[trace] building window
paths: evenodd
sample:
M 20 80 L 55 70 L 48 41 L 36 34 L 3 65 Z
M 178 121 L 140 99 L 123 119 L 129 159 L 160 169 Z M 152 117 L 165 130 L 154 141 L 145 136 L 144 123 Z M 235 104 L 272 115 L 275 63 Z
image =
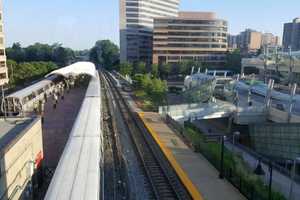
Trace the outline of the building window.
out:
M 4 43 L 4 41 L 3 37 L 0 37 L 0 44 L 3 45 Z
M 4 56 L 5 54 L 5 53 L 4 49 L 0 49 L 0 56 Z
M 0 79 L 6 79 L 7 77 L 6 78 L 6 73 L 1 73 L 0 75 Z
M 5 61 L 1 61 L 0 64 L 0 68 L 6 67 L 6 62 Z

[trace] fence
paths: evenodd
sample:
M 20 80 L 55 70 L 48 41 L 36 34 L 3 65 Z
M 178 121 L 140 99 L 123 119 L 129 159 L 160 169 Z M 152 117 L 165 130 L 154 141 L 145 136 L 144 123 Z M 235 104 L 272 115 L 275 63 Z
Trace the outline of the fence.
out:
M 241 157 L 237 155 L 232 153 L 225 148 L 224 151 L 223 172 L 223 176 L 243 194 L 247 199 L 252 200 L 285 200 L 284 196 L 277 192 L 272 190 L 271 195 L 269 194 L 269 190 L 268 185 L 265 185 L 261 178 L 257 175 L 253 173 L 253 169 L 251 169 L 246 165 Z M 192 124 L 188 122 L 183 126 L 178 123 L 169 116 L 167 114 L 166 118 L 166 122 L 174 128 L 184 139 L 187 144 L 191 146 L 196 152 L 201 153 L 219 172 L 221 168 L 221 147 L 220 136 L 215 136 L 215 139 L 211 140 L 203 134 L 201 132 L 197 127 Z

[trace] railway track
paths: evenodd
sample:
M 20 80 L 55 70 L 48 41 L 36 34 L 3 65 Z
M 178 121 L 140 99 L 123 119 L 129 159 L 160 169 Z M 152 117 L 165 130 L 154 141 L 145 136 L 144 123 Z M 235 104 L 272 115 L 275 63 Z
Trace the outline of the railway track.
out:
M 192 199 L 168 161 L 166 159 L 153 139 L 149 134 L 143 123 L 136 113 L 131 110 L 127 103 L 122 96 L 119 90 L 115 85 L 110 75 L 105 72 L 102 74 L 103 78 L 107 80 L 108 86 L 114 97 L 121 112 L 123 118 L 127 126 L 130 131 L 132 140 L 135 145 L 136 150 L 147 178 L 150 184 L 151 195 L 150 199 L 166 199 L 171 200 L 175 199 L 180 200 L 187 200 Z
M 103 103 L 102 110 L 104 122 L 103 123 L 104 145 L 104 161 L 105 165 L 104 170 L 104 178 L 105 182 L 104 189 L 104 198 L 110 200 L 128 199 L 128 187 L 126 175 L 126 171 L 124 167 L 124 162 L 120 148 L 120 143 L 117 134 L 117 128 L 115 122 L 114 117 L 111 112 L 112 109 L 109 100 L 109 95 L 107 90 L 105 81 L 101 77 L 102 100 Z

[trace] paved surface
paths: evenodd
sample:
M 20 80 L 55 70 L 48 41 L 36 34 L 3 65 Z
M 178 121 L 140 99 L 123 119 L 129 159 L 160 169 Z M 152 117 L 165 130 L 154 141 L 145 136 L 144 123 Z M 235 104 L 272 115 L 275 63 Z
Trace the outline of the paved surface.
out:
M 200 154 L 194 152 L 182 141 L 180 137 L 176 135 L 172 129 L 166 125 L 158 113 L 144 113 L 144 120 L 147 124 L 157 135 L 160 140 L 171 152 L 175 158 L 177 162 L 187 175 L 190 180 L 202 195 L 204 199 L 211 200 L 218 200 L 222 199 L 235 200 L 240 200 L 245 199 L 234 186 L 225 180 L 218 179 L 218 171 Z
M 277 191 L 281 192 L 287 199 L 289 196 L 291 185 L 292 182 L 290 178 L 281 173 L 277 170 L 273 168 L 273 188 Z M 248 164 L 250 168 L 254 170 L 256 167 L 258 162 L 257 158 L 256 158 L 241 148 L 236 145 L 233 145 L 230 140 L 225 142 L 225 147 L 229 150 L 234 152 L 239 155 L 243 157 L 244 161 Z M 194 124 L 204 132 L 207 134 L 209 134 L 208 130 L 210 129 L 212 133 L 222 134 L 225 135 L 225 131 L 226 127 L 222 126 L 222 124 L 216 122 L 210 121 L 195 121 Z M 263 180 L 266 184 L 268 184 L 269 178 L 269 166 L 263 163 L 262 162 L 262 166 L 265 173 L 265 177 L 264 175 Z M 293 194 L 292 192 L 293 197 L 300 197 L 300 185 L 296 183 L 294 183 L 293 188 Z M 298 198 L 293 198 L 296 199 Z
M 65 93 L 65 96 L 64 100 L 60 99 L 56 109 L 53 109 L 53 98 L 48 98 L 48 101 L 45 105 L 45 109 L 43 129 L 43 137 L 44 159 L 44 163 L 45 167 L 51 168 L 55 169 L 69 137 L 70 132 L 79 110 L 82 102 L 85 95 L 86 88 L 74 88 L 69 93 Z

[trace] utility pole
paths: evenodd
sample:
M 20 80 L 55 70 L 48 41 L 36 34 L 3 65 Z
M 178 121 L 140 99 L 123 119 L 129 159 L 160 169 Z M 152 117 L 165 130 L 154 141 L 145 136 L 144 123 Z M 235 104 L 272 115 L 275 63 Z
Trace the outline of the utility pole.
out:
M 267 83 L 267 71 L 268 57 L 268 48 L 265 44 L 264 49 L 264 82 Z
M 291 121 L 292 116 L 292 112 L 294 104 L 294 97 L 296 93 L 297 88 L 297 84 L 295 82 L 295 85 L 294 83 L 290 92 L 290 100 L 289 104 L 288 119 L 288 123 L 292 122 Z
M 269 186 L 268 191 L 269 189 L 268 193 L 269 193 L 268 197 L 270 197 L 267 199 L 272 200 L 272 185 L 273 171 L 273 166 L 272 161 L 270 161 L 269 166 Z
M 227 136 L 221 136 L 221 154 L 220 167 L 220 171 L 219 178 L 222 179 L 224 178 L 224 147 L 225 137 Z
M 289 80 L 288 80 L 290 84 L 292 81 L 293 66 L 293 62 L 292 64 L 293 60 L 292 53 L 292 49 L 290 45 L 289 48 L 289 61 L 290 59 L 289 68 L 289 78 L 288 76 Z

